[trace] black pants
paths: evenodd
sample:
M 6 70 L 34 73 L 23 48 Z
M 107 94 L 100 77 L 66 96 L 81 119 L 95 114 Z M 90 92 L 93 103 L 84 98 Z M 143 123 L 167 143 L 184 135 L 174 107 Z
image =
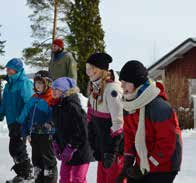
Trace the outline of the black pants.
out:
M 53 152 L 52 144 L 52 140 L 49 135 L 32 134 L 31 137 L 32 155 L 32 160 L 34 168 L 40 170 L 40 171 L 37 176 L 38 176 L 36 183 L 42 182 L 43 183 L 56 183 L 57 181 L 57 169 L 56 164 L 57 164 L 55 156 Z
M 8 126 L 9 132 L 10 141 L 9 142 L 9 152 L 13 159 L 15 163 L 15 164 L 12 168 L 16 173 L 18 175 L 24 177 L 28 177 L 31 173 L 31 166 L 30 161 L 28 157 L 26 146 L 26 145 L 22 138 L 22 128 L 20 124 L 16 123 L 13 123 Z
M 167 173 L 150 173 L 142 178 L 143 179 L 138 180 L 128 179 L 128 182 L 126 183 L 173 183 L 174 180 L 177 174 L 177 172 L 171 172 Z

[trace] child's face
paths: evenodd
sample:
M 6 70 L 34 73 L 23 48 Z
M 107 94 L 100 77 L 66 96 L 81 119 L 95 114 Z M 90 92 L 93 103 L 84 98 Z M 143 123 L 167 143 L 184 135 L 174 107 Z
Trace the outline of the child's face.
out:
M 52 89 L 52 96 L 55 100 L 56 99 L 60 98 L 63 94 L 64 93 L 60 90 L 53 88 Z
M 86 65 L 86 73 L 88 76 L 90 80 L 91 81 L 95 81 L 100 78 L 102 74 L 102 70 L 88 63 Z
M 8 76 L 11 76 L 17 73 L 16 72 L 14 69 L 8 68 L 6 70 Z
M 121 80 L 121 86 L 123 90 L 123 93 L 126 94 L 130 94 L 134 92 L 135 90 L 134 84 L 132 83 Z
M 44 83 L 43 82 L 38 80 L 39 81 L 35 81 L 35 86 L 36 90 L 40 92 L 41 93 L 43 93 L 44 89 Z

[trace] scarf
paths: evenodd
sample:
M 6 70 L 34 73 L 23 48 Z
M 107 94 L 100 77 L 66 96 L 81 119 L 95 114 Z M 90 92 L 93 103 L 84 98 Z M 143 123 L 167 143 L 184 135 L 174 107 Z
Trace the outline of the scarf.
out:
M 155 85 L 154 83 L 151 83 L 138 97 L 131 101 L 123 101 L 123 108 L 127 111 L 131 113 L 135 112 L 137 110 L 135 109 L 140 109 L 139 116 L 139 121 L 137 130 L 135 138 L 135 145 L 137 153 L 140 159 L 140 169 L 143 174 L 150 171 L 150 168 L 147 155 L 148 154 L 146 144 L 145 124 L 145 106 L 148 104 L 159 95 L 160 91 Z

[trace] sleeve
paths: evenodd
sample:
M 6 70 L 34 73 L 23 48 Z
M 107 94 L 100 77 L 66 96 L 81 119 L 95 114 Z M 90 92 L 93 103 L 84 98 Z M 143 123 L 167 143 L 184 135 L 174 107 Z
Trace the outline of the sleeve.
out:
M 133 129 L 133 128 L 130 123 L 129 120 L 131 120 L 130 117 L 131 119 L 130 115 L 125 117 L 126 119 L 124 121 L 123 129 L 124 133 L 124 153 L 129 155 L 136 156 L 135 143 L 135 135 Z
M 33 84 L 30 80 L 26 80 L 24 83 L 22 88 L 21 89 L 21 96 L 23 100 L 23 101 L 25 105 L 29 100 L 33 94 Z
M 174 113 L 172 113 L 172 115 L 170 118 L 160 122 L 153 122 L 155 134 L 155 142 L 153 150 L 149 154 L 149 160 L 153 167 L 156 168 L 159 164 L 163 164 L 168 162 L 171 161 L 172 156 L 174 153 L 176 145 L 176 132 L 175 128 L 176 128 L 175 124 L 173 120 L 175 120 L 174 115 Z
M 25 105 L 21 113 L 20 112 L 20 116 L 17 118 L 17 122 L 23 126 L 23 136 L 25 137 L 29 135 L 30 135 L 32 126 L 32 122 L 29 118 L 30 111 L 32 103 L 30 102 L 32 102 L 31 99 L 25 104 Z
M 109 111 L 112 119 L 112 125 L 111 129 L 113 133 L 118 132 L 116 131 L 122 132 L 123 124 L 124 120 L 123 119 L 123 109 L 121 101 L 122 95 L 122 91 L 119 86 L 116 85 L 111 83 L 112 84 L 109 84 L 106 90 L 106 95 L 105 97 L 108 108 Z
M 23 124 L 27 121 L 26 120 L 28 117 L 30 109 L 30 104 L 31 100 L 28 100 L 30 101 L 26 103 L 21 113 L 20 112 L 20 116 L 17 118 L 17 122 L 21 124 Z
M 0 105 L 0 121 L 3 121 L 4 120 L 5 112 L 3 102 L 3 100 Z
M 0 121 L 3 121 L 4 120 L 5 112 L 5 105 L 4 107 L 5 103 L 4 105 L 4 99 L 3 98 L 5 97 L 2 97 L 0 104 Z M 3 95 L 4 96 L 5 89 L 4 88 Z M 5 87 L 6 89 L 6 86 Z
M 72 105 L 70 106 L 69 115 L 72 116 L 72 121 L 69 122 L 72 123 L 73 130 L 73 134 L 70 139 L 68 143 L 75 148 L 77 148 L 83 145 L 87 139 L 87 121 L 86 114 L 83 110 L 78 107 L 74 106 L 76 105 Z
M 77 63 L 76 62 L 70 54 L 68 55 L 67 56 L 68 62 L 67 67 L 68 65 L 67 72 L 67 77 L 69 77 L 75 79 L 77 82 Z

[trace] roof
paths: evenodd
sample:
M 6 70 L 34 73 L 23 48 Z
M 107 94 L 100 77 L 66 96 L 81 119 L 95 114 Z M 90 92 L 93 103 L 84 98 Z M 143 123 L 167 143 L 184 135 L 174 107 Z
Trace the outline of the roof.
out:
M 149 73 L 150 75 L 155 72 L 162 70 L 168 65 L 177 59 L 183 57 L 181 56 L 190 50 L 194 47 L 196 47 L 196 38 L 189 38 L 187 39 L 179 45 L 164 56 L 152 65 L 149 67 L 148 68 Z

